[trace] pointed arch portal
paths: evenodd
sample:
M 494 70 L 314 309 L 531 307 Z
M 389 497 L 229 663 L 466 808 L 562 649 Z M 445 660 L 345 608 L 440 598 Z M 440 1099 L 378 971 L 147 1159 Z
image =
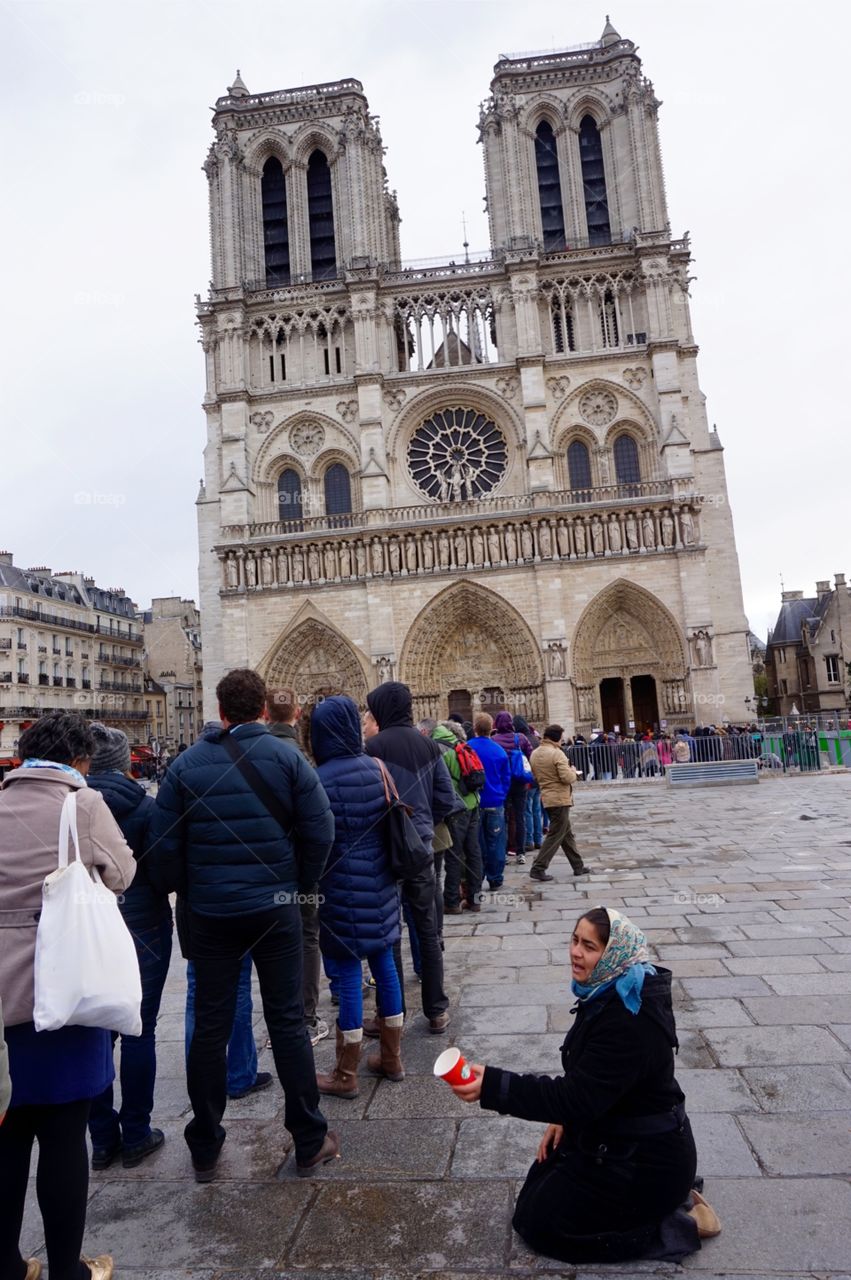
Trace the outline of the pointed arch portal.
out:
M 414 621 L 405 643 L 400 664 L 400 678 L 411 686 L 414 696 L 415 719 L 429 716 L 444 717 L 452 710 L 488 710 L 501 705 L 536 722 L 546 721 L 546 705 L 539 645 L 520 613 L 497 593 L 471 582 L 461 581 L 439 592 Z
M 361 706 L 365 705 L 368 688 L 363 666 L 354 649 L 335 629 L 314 618 L 309 618 L 298 624 L 282 636 L 266 668 L 265 679 L 268 686 L 294 690 L 304 706 L 318 693 L 345 693 Z

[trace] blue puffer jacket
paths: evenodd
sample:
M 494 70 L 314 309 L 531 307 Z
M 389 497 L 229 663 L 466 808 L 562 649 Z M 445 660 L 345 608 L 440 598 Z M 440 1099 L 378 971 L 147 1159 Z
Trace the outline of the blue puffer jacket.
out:
M 311 742 L 319 777 L 328 795 L 335 822 L 335 842 L 318 889 L 325 900 L 319 904 L 320 946 L 323 955 L 339 960 L 373 955 L 392 945 L 400 938 L 400 919 L 398 894 L 383 838 L 383 815 L 387 805 L 379 764 L 364 753 L 359 712 L 355 703 L 345 695 L 326 698 L 311 714 Z
M 277 795 L 291 824 L 285 831 L 242 776 L 214 729 L 177 758 L 160 784 L 153 824 L 153 843 L 147 859 L 150 879 L 158 888 L 179 891 L 191 911 L 210 916 L 247 915 L 270 910 L 299 889 L 308 893 L 319 879 L 333 841 L 334 822 L 326 794 L 313 768 L 297 750 L 273 737 L 262 723 L 252 722 L 232 729 L 234 741 Z
M 119 772 L 113 771 L 107 773 L 87 775 L 87 784 L 90 789 L 99 791 L 119 826 L 137 862 L 137 871 L 132 883 L 119 898 L 120 910 L 130 930 L 152 928 L 171 915 L 171 910 L 167 895 L 152 885 L 148 876 L 146 858 L 151 839 L 150 831 L 156 806 L 154 801 L 138 783 Z

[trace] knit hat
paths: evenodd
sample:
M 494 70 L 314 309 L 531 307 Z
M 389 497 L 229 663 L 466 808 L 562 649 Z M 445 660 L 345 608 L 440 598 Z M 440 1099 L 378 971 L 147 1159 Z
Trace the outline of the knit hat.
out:
M 130 769 L 131 757 L 129 740 L 123 730 L 111 728 L 99 722 L 93 722 L 90 727 L 95 741 L 95 750 L 91 760 L 90 774 L 99 774 L 113 772 L 127 773 Z

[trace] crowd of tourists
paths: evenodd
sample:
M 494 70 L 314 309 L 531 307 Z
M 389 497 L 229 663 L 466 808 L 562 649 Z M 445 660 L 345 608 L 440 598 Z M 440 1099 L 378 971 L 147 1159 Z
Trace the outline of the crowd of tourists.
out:
M 3 1280 L 39 1280 L 41 1262 L 21 1256 L 19 1244 L 33 1145 L 38 1144 L 36 1189 L 51 1280 L 110 1280 L 114 1260 L 82 1255 L 89 1168 L 134 1167 L 158 1153 L 165 1135 L 153 1124 L 157 1019 L 176 934 L 187 967 L 186 1076 L 192 1115 L 183 1132 L 198 1183 L 215 1179 L 225 1138 L 226 1101 L 273 1086 L 273 1073 L 259 1071 L 252 1025 L 252 972 L 256 972 L 274 1066 L 285 1096 L 295 1175 L 308 1178 L 340 1156 L 340 1142 L 322 1114 L 321 1097 L 356 1098 L 364 1038 L 376 1040 L 364 1068 L 396 1084 L 405 1080 L 402 1033 L 407 1014 L 401 938 L 405 921 L 427 1034 L 444 1035 L 450 1022 L 442 943 L 444 914 L 478 913 L 502 884 L 507 864 L 522 866 L 531 851 L 530 879 L 549 882 L 552 858 L 562 849 L 574 876 L 587 875 L 569 820 L 576 780 L 597 764 L 578 755 L 558 724 L 537 731 L 510 712 L 413 724 L 411 689 L 390 680 L 369 693 L 365 715 L 344 693 L 318 698 L 303 717 L 291 690 L 268 690 L 256 672 L 237 669 L 223 678 L 216 691 L 220 718 L 170 764 L 154 800 L 132 777 L 127 736 L 72 713 L 53 712 L 21 735 L 21 766 L 6 777 L 0 794 L 0 994 L 9 1057 L 0 1056 L 0 1270 Z M 608 1192 L 604 1173 L 587 1183 L 581 1203 L 597 1244 L 576 1245 L 577 1218 L 555 1213 L 552 1186 L 531 1173 L 514 1224 L 533 1246 L 558 1257 L 682 1256 L 715 1229 L 693 1187 L 695 1149 L 673 1072 L 670 974 L 650 966 L 642 934 L 616 913 L 602 911 L 578 921 L 571 946 L 574 992 L 608 1019 L 578 1019 L 572 1035 L 588 1056 L 587 1067 L 618 1038 L 623 1080 L 616 1089 L 598 1088 L 589 1110 L 585 1077 L 571 1065 L 563 1078 L 538 1080 L 476 1066 L 464 1100 L 551 1124 L 536 1163 L 582 1182 L 583 1137 L 645 1135 L 635 1176 L 660 1170 L 657 1189 L 634 1201 L 614 1232 L 599 1219 Z M 66 810 L 74 797 L 73 843 L 81 863 L 116 896 L 138 960 L 138 1034 L 120 1034 L 120 1103 L 113 1097 L 115 1022 L 94 1026 L 82 1013 L 51 1029 L 39 1028 L 39 940 L 44 885 L 68 857 Z M 322 965 L 337 1009 L 333 1068 L 317 1073 L 312 1049 L 330 1030 L 317 1013 Z M 376 1018 L 364 1018 L 364 980 L 375 987 Z M 659 1225 L 678 1213 L 676 1232 Z

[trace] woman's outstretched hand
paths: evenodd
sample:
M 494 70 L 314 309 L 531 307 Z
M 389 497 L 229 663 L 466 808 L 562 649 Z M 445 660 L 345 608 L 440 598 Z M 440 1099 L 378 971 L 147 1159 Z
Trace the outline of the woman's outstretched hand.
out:
M 546 1130 L 542 1138 L 538 1148 L 536 1158 L 538 1162 L 544 1162 L 548 1157 L 550 1153 L 550 1147 L 554 1151 L 561 1141 L 564 1133 L 564 1126 L 556 1125 L 549 1125 Z
M 483 1065 L 470 1063 L 469 1065 L 474 1077 L 470 1082 L 452 1087 L 454 1093 L 462 1100 L 469 1103 L 477 1102 L 481 1095 L 483 1074 L 485 1069 Z

